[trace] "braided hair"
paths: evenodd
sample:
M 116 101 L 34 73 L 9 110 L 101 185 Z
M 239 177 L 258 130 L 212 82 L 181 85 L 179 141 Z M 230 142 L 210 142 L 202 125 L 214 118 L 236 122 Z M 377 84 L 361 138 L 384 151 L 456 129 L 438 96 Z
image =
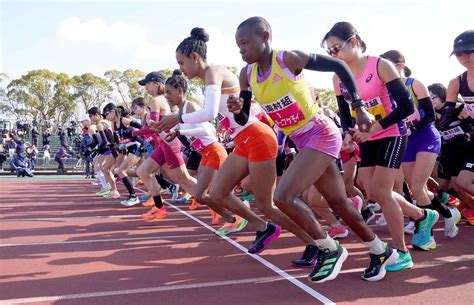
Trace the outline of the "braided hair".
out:
M 167 85 L 171 86 L 176 89 L 181 88 L 183 91 L 183 93 L 186 93 L 188 86 L 186 79 L 182 76 L 182 72 L 180 70 L 176 69 L 175 71 L 174 69 L 172 76 L 167 79 L 165 83 Z
M 192 29 L 191 35 L 183 40 L 177 47 L 176 52 L 180 52 L 188 57 L 193 51 L 200 55 L 203 60 L 207 60 L 207 49 L 206 42 L 209 41 L 209 36 L 207 32 L 202 28 L 197 27 Z

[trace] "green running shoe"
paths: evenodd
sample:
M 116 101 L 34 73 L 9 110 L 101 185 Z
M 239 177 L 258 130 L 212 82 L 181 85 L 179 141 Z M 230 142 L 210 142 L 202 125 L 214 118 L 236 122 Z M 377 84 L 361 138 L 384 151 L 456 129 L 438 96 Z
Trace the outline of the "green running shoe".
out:
M 385 267 L 385 270 L 390 272 L 399 271 L 413 267 L 414 265 L 412 258 L 409 252 L 405 253 L 398 250 L 397 251 L 399 255 L 399 256 L 395 263 L 392 264 Z

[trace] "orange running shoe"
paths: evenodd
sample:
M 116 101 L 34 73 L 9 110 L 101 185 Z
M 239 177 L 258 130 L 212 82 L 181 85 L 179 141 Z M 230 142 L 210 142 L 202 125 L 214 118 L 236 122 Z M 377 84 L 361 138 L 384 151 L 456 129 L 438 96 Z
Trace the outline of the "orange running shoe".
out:
M 212 217 L 212 221 L 211 223 L 212 225 L 216 225 L 220 223 L 222 217 L 212 209 L 210 207 L 209 210 Z
M 153 197 L 150 196 L 147 200 L 142 202 L 142 205 L 145 207 L 153 207 L 155 205 Z
M 168 215 L 168 213 L 166 207 L 164 206 L 160 209 L 154 206 L 148 213 L 144 214 L 142 214 L 142 216 L 145 220 L 162 219 L 167 217 Z
M 188 209 L 192 211 L 195 210 L 196 210 L 202 205 L 199 202 L 194 199 L 192 200 L 192 204 L 190 205 Z
M 467 220 L 466 223 L 468 225 L 474 226 L 474 209 L 467 209 L 462 213 L 462 217 L 466 219 Z

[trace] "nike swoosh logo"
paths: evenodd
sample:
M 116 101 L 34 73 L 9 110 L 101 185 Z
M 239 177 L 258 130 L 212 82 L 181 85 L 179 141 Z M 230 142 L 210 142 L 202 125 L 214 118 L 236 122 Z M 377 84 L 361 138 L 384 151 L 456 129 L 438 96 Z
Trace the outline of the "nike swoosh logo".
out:
M 250 137 L 248 137 L 243 141 L 244 144 L 248 144 L 247 143 Z

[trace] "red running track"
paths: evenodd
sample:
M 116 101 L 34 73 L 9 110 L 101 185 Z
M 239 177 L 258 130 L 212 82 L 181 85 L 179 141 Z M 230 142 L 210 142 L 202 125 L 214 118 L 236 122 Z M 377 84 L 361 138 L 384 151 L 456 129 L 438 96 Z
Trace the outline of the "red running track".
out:
M 412 251 L 416 266 L 411 270 L 388 274 L 382 282 L 371 283 L 360 280 L 360 273 L 369 264 L 368 251 L 352 234 L 341 242 L 349 251 L 349 256 L 338 279 L 322 284 L 314 284 L 307 281 L 308 270 L 294 269 L 290 264 L 291 260 L 300 256 L 303 250 L 301 242 L 289 233 L 284 233 L 260 256 L 252 256 L 245 253 L 245 249 L 255 237 L 252 228 L 228 238 L 217 238 L 207 225 L 211 217 L 205 209 L 189 212 L 186 205 L 169 206 L 170 216 L 166 219 L 146 222 L 139 217 L 147 210 L 142 207 L 124 208 L 116 201 L 106 200 L 92 195 L 96 190 L 89 181 L 79 180 L 36 181 L 19 180 L 15 181 L 0 181 L 0 304 L 150 304 L 205 305 L 300 304 L 472 304 L 474 297 L 474 241 L 473 228 L 460 224 L 461 233 L 453 241 L 443 237 L 441 221 L 434 232 L 439 249 L 429 252 Z M 379 226 L 371 226 L 381 238 L 388 238 L 387 228 Z

